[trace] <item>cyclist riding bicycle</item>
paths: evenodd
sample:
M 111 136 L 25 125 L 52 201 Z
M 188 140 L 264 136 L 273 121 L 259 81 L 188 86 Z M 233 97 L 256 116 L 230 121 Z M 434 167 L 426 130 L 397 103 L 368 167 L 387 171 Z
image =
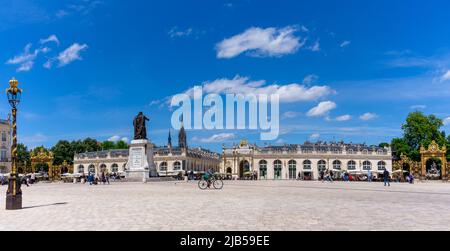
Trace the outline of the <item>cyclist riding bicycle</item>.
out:
M 208 182 L 208 186 L 210 185 L 211 179 L 214 175 L 214 171 L 211 169 L 209 169 L 204 175 L 203 177 L 205 181 L 206 180 Z

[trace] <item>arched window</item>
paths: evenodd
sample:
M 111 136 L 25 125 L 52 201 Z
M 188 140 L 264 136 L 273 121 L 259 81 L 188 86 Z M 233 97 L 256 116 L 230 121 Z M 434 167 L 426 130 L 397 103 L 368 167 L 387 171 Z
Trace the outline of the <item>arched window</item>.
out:
M 347 166 L 348 170 L 356 170 L 356 162 L 352 160 L 348 162 Z
M 107 172 L 107 168 L 105 164 L 101 164 L 100 167 L 100 171 L 101 173 L 105 172 L 106 173 Z
M 266 179 L 267 177 L 267 161 L 265 160 L 261 160 L 259 163 L 260 177 Z
M 275 162 L 274 160 L 274 179 L 281 179 L 282 177 L 281 173 L 282 171 L 282 162 L 280 160 L 276 160 Z
M 336 170 L 341 170 L 341 161 L 337 160 L 336 160 L 334 161 L 333 162 L 333 169 Z
M 297 164 L 295 160 L 291 160 L 288 162 L 289 174 L 289 179 L 296 179 L 296 164 Z
M 368 154 L 368 150 L 366 149 L 365 148 L 362 152 L 362 154 L 367 155 Z
M 364 161 L 363 164 L 363 170 L 371 170 L 371 162 L 369 161 Z
M 310 160 L 306 160 L 304 161 L 303 162 L 303 169 L 306 170 L 311 170 L 312 162 Z
M 167 171 L 167 165 L 168 167 L 167 162 L 163 162 L 161 163 L 160 164 L 160 171 Z
M 117 173 L 119 171 L 119 167 L 118 164 L 114 163 L 111 167 L 111 170 L 113 173 Z
M 327 169 L 326 166 L 326 161 L 324 160 L 320 160 L 318 163 L 318 168 L 319 172 L 321 171 L 325 171 Z
M 84 166 L 83 165 L 79 165 L 78 168 L 78 173 L 82 174 L 83 172 L 84 174 Z
M 377 152 L 378 155 L 385 155 L 385 151 L 381 149 L 380 148 Z
M 354 154 L 354 150 L 352 149 L 348 149 L 347 152 L 349 154 Z
M 181 170 L 181 163 L 178 161 L 177 160 L 174 164 L 174 171 L 178 171 Z
M 378 170 L 383 171 L 384 171 L 386 167 L 386 163 L 383 161 L 379 161 L 378 164 Z
M 95 171 L 95 167 L 92 163 L 91 165 L 89 165 L 88 169 L 90 173 L 94 173 L 95 175 L 96 169 Z

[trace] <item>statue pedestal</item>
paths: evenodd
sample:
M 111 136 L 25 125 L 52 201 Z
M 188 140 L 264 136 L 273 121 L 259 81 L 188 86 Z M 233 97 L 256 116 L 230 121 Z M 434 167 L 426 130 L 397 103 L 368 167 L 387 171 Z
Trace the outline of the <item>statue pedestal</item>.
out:
M 130 145 L 129 150 L 129 156 L 126 168 L 127 169 L 126 174 L 127 180 L 132 181 L 138 181 L 147 182 L 148 178 L 156 176 L 156 168 L 153 159 L 153 145 L 147 140 L 133 140 Z

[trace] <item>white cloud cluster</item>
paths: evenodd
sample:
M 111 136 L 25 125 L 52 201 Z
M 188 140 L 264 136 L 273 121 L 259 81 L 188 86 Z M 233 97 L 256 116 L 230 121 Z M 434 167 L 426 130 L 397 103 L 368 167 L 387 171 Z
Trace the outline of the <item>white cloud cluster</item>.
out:
M 87 49 L 89 47 L 85 44 L 83 44 L 81 45 L 77 43 L 74 43 L 68 48 L 60 53 L 57 58 L 59 62 L 59 66 L 64 66 L 76 60 L 81 60 L 80 52 Z
M 184 37 L 190 36 L 193 32 L 193 29 L 191 28 L 189 28 L 185 30 L 181 30 L 176 26 L 175 25 L 168 33 L 168 34 L 171 38 Z
M 7 61 L 6 64 L 13 65 L 18 65 L 17 72 L 25 72 L 31 70 L 34 64 L 34 62 L 37 57 L 40 53 L 46 53 L 51 50 L 50 49 L 46 47 L 44 47 L 31 51 L 32 44 L 30 43 L 25 46 L 25 47 L 22 53 L 16 56 L 15 56 Z
M 367 121 L 372 120 L 378 117 L 378 115 L 377 114 L 368 112 L 369 113 L 366 113 L 360 116 L 360 119 L 364 121 Z
M 316 140 L 320 138 L 320 134 L 316 133 L 312 134 L 311 134 L 309 138 L 311 140 Z
M 348 121 L 352 119 L 352 116 L 350 115 L 343 115 L 338 117 L 337 116 L 336 121 L 341 122 Z
M 448 70 L 442 77 L 442 81 L 446 81 L 450 80 L 450 70 Z
M 223 142 L 227 140 L 233 139 L 235 138 L 235 134 L 233 133 L 219 133 L 221 134 L 217 134 L 210 136 L 212 137 L 202 138 L 194 137 L 193 139 L 194 141 L 198 141 L 202 143 L 210 143 Z
M 307 114 L 308 117 L 322 117 L 328 115 L 329 112 L 337 107 L 336 103 L 335 103 L 331 101 L 323 101 L 325 102 L 320 102 L 317 106 L 309 110 Z
M 351 43 L 351 41 L 343 41 L 340 46 L 342 48 L 349 46 Z
M 13 65 L 18 65 L 17 72 L 25 72 L 30 70 L 33 68 L 35 61 L 40 54 L 45 54 L 51 51 L 50 47 L 43 46 L 52 42 L 59 46 L 60 42 L 56 35 L 50 35 L 49 37 L 38 40 L 41 45 L 38 49 L 31 50 L 32 46 L 32 43 L 28 43 L 21 54 L 15 56 L 7 61 L 6 64 Z M 59 53 L 59 55 L 55 57 L 50 57 L 43 65 L 44 68 L 50 69 L 55 61 L 58 61 L 60 67 L 64 66 L 76 60 L 81 60 L 80 52 L 85 50 L 89 47 L 85 44 L 81 44 L 75 43 L 63 51 Z
M 115 136 L 111 136 L 110 139 L 109 137 L 107 141 L 114 142 L 123 141 L 127 143 L 129 142 L 129 139 L 126 137 L 122 137 L 118 135 L 113 135 Z
M 308 87 L 295 83 L 284 85 L 273 84 L 271 85 L 266 85 L 266 80 L 252 81 L 247 77 L 236 76 L 232 79 L 223 78 L 210 82 L 205 82 L 203 85 L 203 92 L 207 94 L 213 93 L 218 94 L 264 94 L 269 95 L 274 94 L 278 94 L 280 98 L 280 102 L 289 103 L 305 101 L 313 101 L 335 93 L 336 92 L 327 86 L 314 86 Z M 194 89 L 192 88 L 184 93 L 192 97 Z
M 450 117 L 446 117 L 448 118 L 443 119 L 443 123 L 445 127 L 446 126 L 450 125 Z
M 40 39 L 40 44 L 44 44 L 48 43 L 53 42 L 57 44 L 59 47 L 60 42 L 56 35 L 50 35 L 49 37 L 44 39 Z
M 307 76 L 303 79 L 303 84 L 308 84 L 306 85 L 314 83 L 320 78 L 316 75 L 312 74 Z
M 301 115 L 301 113 L 292 111 L 288 111 L 283 114 L 283 118 L 285 118 L 290 119 L 295 118 Z
M 304 40 L 302 43 L 299 37 L 294 34 L 297 30 L 294 26 L 288 26 L 283 28 L 276 28 L 272 27 L 264 29 L 257 27 L 253 27 L 248 29 L 242 33 L 226 39 L 216 45 L 217 55 L 218 58 L 233 58 L 247 51 L 251 56 L 269 57 L 280 56 L 295 53 L 298 49 L 304 45 Z

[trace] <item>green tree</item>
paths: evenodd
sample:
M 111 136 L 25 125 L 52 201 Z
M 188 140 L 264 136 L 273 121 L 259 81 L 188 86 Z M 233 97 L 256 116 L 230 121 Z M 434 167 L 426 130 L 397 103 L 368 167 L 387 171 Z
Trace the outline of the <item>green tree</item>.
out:
M 380 142 L 379 147 L 388 147 L 391 145 L 388 143 L 381 143 Z
M 418 162 L 420 159 L 420 146 L 428 146 L 434 139 L 440 146 L 446 145 L 447 141 L 445 137 L 445 133 L 439 130 L 443 125 L 443 121 L 435 116 L 433 115 L 426 116 L 421 112 L 417 111 L 409 114 L 406 120 L 406 123 L 402 125 L 403 134 L 403 138 L 396 138 L 392 140 L 391 144 L 395 153 L 395 157 L 399 157 L 403 153 L 413 160 Z
M 91 138 L 87 138 L 83 140 L 83 144 L 85 148 L 85 152 L 93 152 L 101 150 L 101 147 L 98 141 L 94 139 Z
M 101 149 L 103 150 L 107 150 L 116 149 L 116 146 L 114 142 L 110 141 L 105 141 L 101 143 Z
M 17 161 L 20 163 L 30 163 L 31 159 L 30 158 L 30 153 L 28 150 L 27 146 L 22 143 L 19 143 L 17 146 Z
M 125 141 L 121 140 L 117 142 L 116 145 L 116 149 L 128 149 L 128 145 Z
M 54 155 L 53 165 L 60 165 L 65 161 L 70 164 L 72 164 L 73 163 L 74 153 L 72 146 L 70 142 L 65 140 L 59 140 L 56 145 L 51 149 Z

